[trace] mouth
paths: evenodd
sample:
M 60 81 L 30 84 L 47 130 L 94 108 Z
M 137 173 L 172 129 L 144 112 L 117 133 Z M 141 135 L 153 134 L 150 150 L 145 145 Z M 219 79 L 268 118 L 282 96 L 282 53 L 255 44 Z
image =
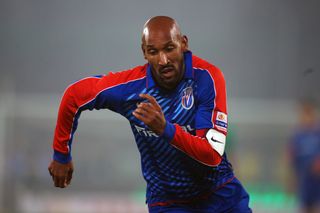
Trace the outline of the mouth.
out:
M 162 76 L 165 78 L 172 78 L 175 73 L 174 71 L 175 71 L 174 67 L 170 66 L 166 67 L 165 67 L 160 70 L 161 77 Z

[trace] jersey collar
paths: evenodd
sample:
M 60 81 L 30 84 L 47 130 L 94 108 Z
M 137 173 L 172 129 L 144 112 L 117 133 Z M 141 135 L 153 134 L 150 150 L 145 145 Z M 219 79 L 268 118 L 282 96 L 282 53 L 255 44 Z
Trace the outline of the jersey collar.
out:
M 191 51 L 187 51 L 185 52 L 184 53 L 184 58 L 185 68 L 184 79 L 189 79 L 194 77 L 193 73 L 192 62 L 192 53 Z M 148 64 L 147 69 L 147 78 L 146 87 L 149 88 L 156 86 L 156 84 L 152 76 L 151 70 L 151 66 L 152 65 Z

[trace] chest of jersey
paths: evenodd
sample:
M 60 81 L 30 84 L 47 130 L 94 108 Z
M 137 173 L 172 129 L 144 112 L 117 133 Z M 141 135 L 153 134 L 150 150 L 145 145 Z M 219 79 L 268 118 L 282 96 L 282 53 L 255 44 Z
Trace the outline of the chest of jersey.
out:
M 140 99 L 139 94 L 144 93 L 148 94 L 154 97 L 158 103 L 161 107 L 167 121 L 178 124 L 187 131 L 194 134 L 194 121 L 196 109 L 196 87 L 192 79 L 184 79 L 173 92 L 167 92 L 163 91 L 156 87 L 148 88 L 143 88 L 137 93 L 130 95 L 127 99 L 124 108 L 125 116 L 135 128 L 145 136 L 155 136 L 154 133 L 149 130 L 144 123 L 137 119 L 131 113 L 137 108 L 137 104 L 138 104 L 147 100 Z

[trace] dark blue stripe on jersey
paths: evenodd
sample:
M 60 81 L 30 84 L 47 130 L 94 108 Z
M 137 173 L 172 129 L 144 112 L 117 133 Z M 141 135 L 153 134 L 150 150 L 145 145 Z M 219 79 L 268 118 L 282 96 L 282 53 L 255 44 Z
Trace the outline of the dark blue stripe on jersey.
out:
M 95 75 L 93 77 L 101 78 L 105 75 Z
M 225 122 L 219 121 L 218 120 L 214 123 L 216 123 L 216 125 L 226 128 L 227 128 L 227 124 Z
M 205 104 L 208 108 L 209 109 L 202 108 L 197 111 L 197 123 L 195 124 L 195 128 L 198 129 L 204 129 L 213 128 L 214 124 L 213 126 L 211 119 L 207 119 L 212 117 L 212 109 L 214 109 L 214 102 L 211 100 L 214 100 L 215 96 L 215 92 L 214 83 L 212 78 L 209 74 L 207 70 L 197 69 L 194 70 L 195 74 L 195 80 L 197 83 L 197 94 L 198 102 L 200 102 L 205 103 Z

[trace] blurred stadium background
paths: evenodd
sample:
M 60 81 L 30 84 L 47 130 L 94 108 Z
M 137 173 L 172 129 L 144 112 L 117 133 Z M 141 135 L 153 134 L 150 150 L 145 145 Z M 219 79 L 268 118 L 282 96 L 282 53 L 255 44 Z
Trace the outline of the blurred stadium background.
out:
M 320 39 L 320 2 L 316 0 L 303 1 L 299 0 L 235 0 L 193 1 L 189 0 L 161 1 L 140 0 L 128 1 L 43 0 L 0 0 L 0 208 L 0 212 L 103 212 L 118 213 L 122 212 L 139 213 L 147 212 L 144 203 L 145 184 L 141 174 L 139 155 L 128 122 L 123 118 L 107 110 L 88 112 L 82 114 L 73 145 L 73 154 L 75 169 L 72 185 L 66 189 L 55 189 L 46 170 L 52 155 L 51 145 L 60 98 L 67 85 L 83 77 L 125 69 L 144 63 L 140 47 L 141 28 L 148 18 L 155 15 L 170 15 L 178 21 L 183 31 L 189 38 L 190 48 L 194 53 L 216 64 L 224 72 L 227 83 L 230 132 L 228 139 L 228 152 L 237 175 L 247 188 L 251 196 L 251 206 L 256 213 L 298 212 L 297 200 L 291 186 L 290 169 L 286 162 L 286 145 L 296 121 L 296 101 L 305 95 L 320 101 Z

